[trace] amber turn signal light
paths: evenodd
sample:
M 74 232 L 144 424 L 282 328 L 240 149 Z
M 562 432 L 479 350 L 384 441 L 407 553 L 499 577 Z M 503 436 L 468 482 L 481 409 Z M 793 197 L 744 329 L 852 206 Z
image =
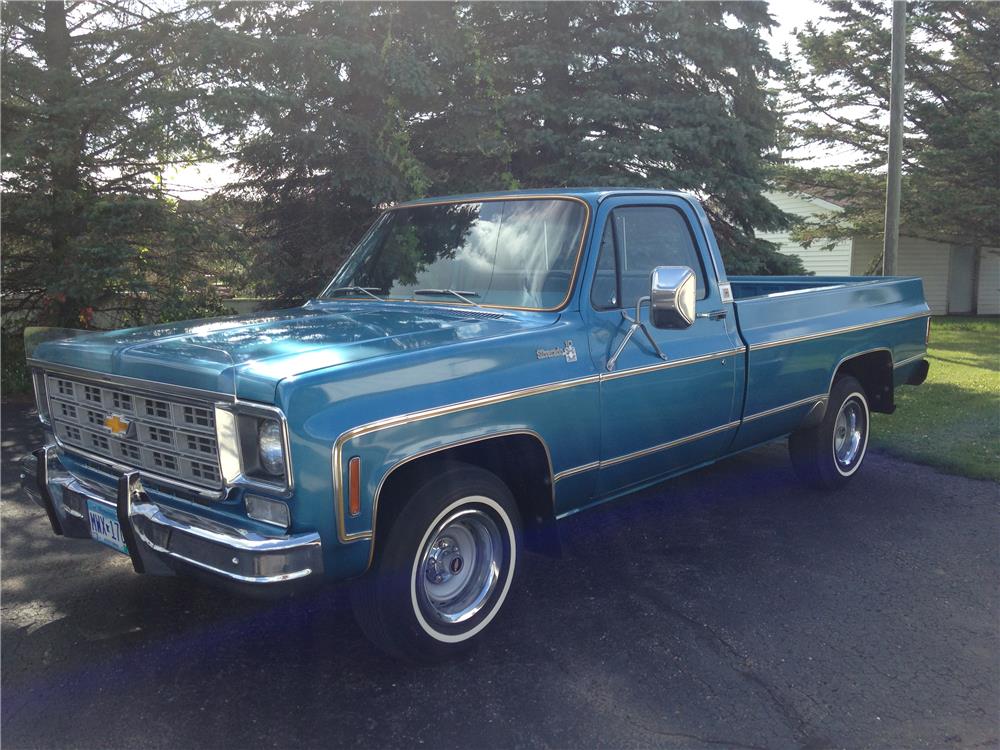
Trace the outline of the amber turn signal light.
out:
M 352 457 L 349 462 L 349 514 L 353 517 L 359 515 L 361 511 L 360 488 L 360 471 L 361 461 L 359 457 Z

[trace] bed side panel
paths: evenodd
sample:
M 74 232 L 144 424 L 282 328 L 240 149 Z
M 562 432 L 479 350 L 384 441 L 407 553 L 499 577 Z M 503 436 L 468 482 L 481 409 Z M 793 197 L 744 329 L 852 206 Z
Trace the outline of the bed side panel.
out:
M 885 280 L 792 294 L 738 300 L 735 305 L 742 335 L 748 346 L 747 358 L 748 382 L 742 425 L 732 447 L 737 450 L 787 433 L 795 429 L 816 403 L 826 397 L 838 365 L 853 356 L 876 350 L 888 350 L 895 363 L 916 357 L 924 352 L 928 306 L 924 303 L 921 279 Z

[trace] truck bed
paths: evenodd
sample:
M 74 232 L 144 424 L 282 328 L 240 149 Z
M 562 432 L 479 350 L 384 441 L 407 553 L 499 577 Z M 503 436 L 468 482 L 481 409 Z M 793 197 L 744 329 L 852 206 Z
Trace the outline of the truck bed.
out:
M 736 277 L 730 277 L 739 331 L 746 348 L 746 376 L 742 426 L 734 448 L 741 448 L 795 427 L 809 410 L 829 392 L 832 379 L 842 361 L 867 353 L 888 375 L 888 383 L 905 383 L 911 368 L 917 366 L 925 351 L 928 308 L 924 300 L 921 278 L 843 277 Z M 885 404 L 871 404 L 874 411 L 891 410 L 891 387 Z
M 729 279 L 735 299 L 740 300 L 756 297 L 782 295 L 838 287 L 884 282 L 885 278 L 866 276 L 730 276 Z

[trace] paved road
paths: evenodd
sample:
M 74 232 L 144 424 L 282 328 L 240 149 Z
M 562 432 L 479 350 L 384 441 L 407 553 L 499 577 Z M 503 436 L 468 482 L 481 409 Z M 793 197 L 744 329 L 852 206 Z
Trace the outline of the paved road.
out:
M 862 476 L 846 491 L 833 497 L 805 491 L 795 483 L 781 445 L 761 449 L 624 501 L 567 519 L 563 560 L 529 558 L 519 586 L 481 648 L 460 661 L 430 668 L 395 664 L 369 646 L 354 623 L 341 593 L 329 590 L 272 603 L 249 601 L 180 580 L 136 577 L 126 560 L 88 541 L 54 539 L 41 512 L 15 494 L 11 459 L 39 436 L 24 407 L 7 405 L 3 413 L 2 595 L 2 739 L 4 747 L 168 748 L 388 746 L 453 748 L 615 746 L 793 748 L 964 748 L 997 746 L 1000 697 L 998 487 L 878 456 L 870 457 Z

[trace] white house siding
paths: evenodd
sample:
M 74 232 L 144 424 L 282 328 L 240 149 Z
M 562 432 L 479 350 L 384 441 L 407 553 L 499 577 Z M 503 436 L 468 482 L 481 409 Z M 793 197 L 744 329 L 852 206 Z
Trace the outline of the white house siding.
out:
M 823 241 L 816 241 L 808 248 L 794 242 L 788 232 L 757 232 L 757 236 L 779 246 L 779 250 L 785 254 L 799 256 L 807 270 L 817 275 L 851 275 L 851 240 L 840 241 L 830 250 L 822 249 Z M 769 192 L 764 195 L 779 208 L 787 213 L 804 218 L 843 211 L 840 207 L 821 199 L 801 195 L 776 192 Z
M 1000 315 L 1000 248 L 981 248 L 978 284 L 978 299 L 977 312 L 981 315 Z
M 920 276 L 923 280 L 925 298 L 934 314 L 946 314 L 948 310 L 949 271 L 951 248 L 949 244 L 911 237 L 901 236 L 897 253 L 897 276 Z M 853 268 L 856 273 L 864 273 L 871 265 L 875 257 L 882 252 L 882 239 L 854 238 L 853 243 Z
M 875 273 L 880 269 L 874 267 L 877 258 L 882 253 L 882 240 L 855 237 L 852 241 L 851 275 L 860 276 L 872 273 L 874 268 Z

